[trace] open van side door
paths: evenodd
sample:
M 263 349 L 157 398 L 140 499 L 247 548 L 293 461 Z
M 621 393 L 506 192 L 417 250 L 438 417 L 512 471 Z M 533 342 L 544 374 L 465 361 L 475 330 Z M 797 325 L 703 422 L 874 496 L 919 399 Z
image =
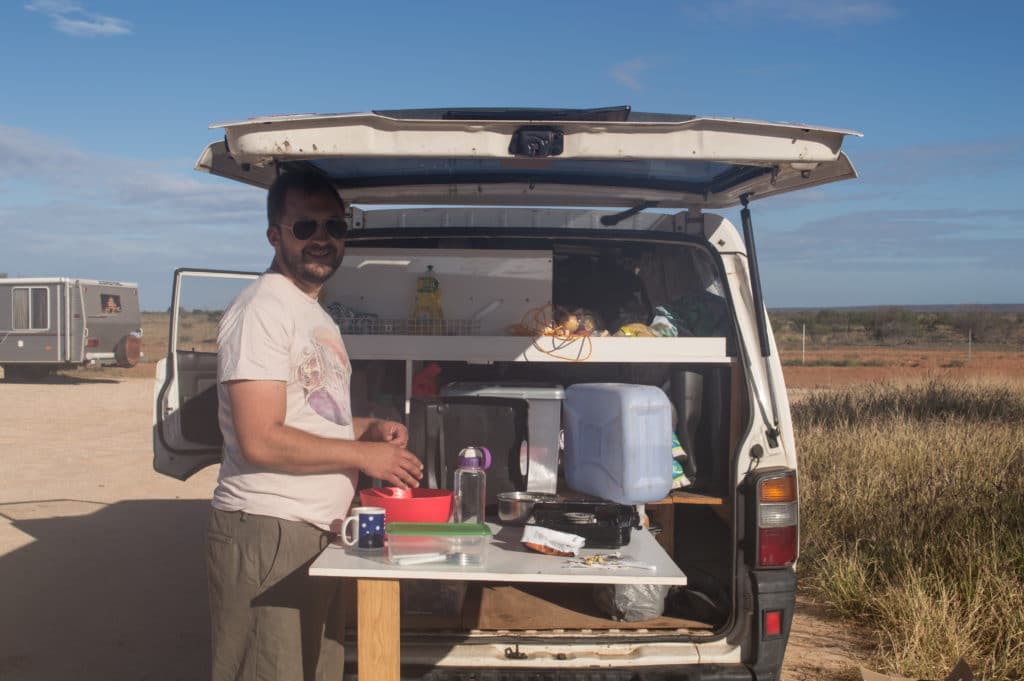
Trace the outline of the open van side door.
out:
M 217 326 L 224 311 L 241 290 L 257 277 L 259 273 L 189 269 L 175 270 L 169 322 L 168 355 L 157 363 L 155 382 L 153 434 L 154 468 L 158 472 L 183 480 L 206 466 L 220 462 L 223 442 L 218 422 L 217 373 Z

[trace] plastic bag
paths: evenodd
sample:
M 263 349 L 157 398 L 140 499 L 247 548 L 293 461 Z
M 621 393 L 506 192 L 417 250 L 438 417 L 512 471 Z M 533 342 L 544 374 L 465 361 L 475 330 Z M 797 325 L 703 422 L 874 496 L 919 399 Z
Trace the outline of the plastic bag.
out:
M 666 585 L 652 585 L 648 584 L 630 585 L 616 584 L 618 585 L 600 585 L 595 587 L 594 594 L 595 601 L 599 609 L 613 619 L 618 621 L 635 622 L 655 619 L 664 613 L 665 600 L 670 587 Z

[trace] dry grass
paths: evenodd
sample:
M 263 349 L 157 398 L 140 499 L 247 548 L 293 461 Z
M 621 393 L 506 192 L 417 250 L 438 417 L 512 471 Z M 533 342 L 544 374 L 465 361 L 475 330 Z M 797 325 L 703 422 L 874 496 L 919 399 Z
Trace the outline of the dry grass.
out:
M 935 380 L 908 385 L 867 386 L 810 394 L 793 406 L 801 445 L 802 583 L 844 615 L 858 619 L 878 632 L 882 665 L 913 677 L 941 678 L 962 655 L 987 679 L 1015 679 L 1024 669 L 1024 387 L 989 382 L 972 384 Z
M 217 324 L 221 315 L 217 312 L 207 312 L 203 311 L 189 312 L 185 311 L 179 316 L 177 341 L 181 348 L 215 352 Z M 145 312 L 142 316 L 144 362 L 155 362 L 167 355 L 169 327 L 169 317 L 168 313 Z

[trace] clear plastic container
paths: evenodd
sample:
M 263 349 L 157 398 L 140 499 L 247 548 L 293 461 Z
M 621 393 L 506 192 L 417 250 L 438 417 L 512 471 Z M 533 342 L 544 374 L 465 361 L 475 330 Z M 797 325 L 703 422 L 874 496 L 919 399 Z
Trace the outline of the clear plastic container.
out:
M 389 523 L 386 528 L 388 561 L 393 564 L 405 566 L 447 563 L 468 566 L 481 566 L 484 561 L 485 550 L 492 533 L 487 525 L 480 523 Z
M 556 494 L 562 403 L 566 393 L 561 385 L 530 383 L 515 383 L 497 384 L 461 382 L 447 384 L 441 388 L 441 395 L 459 397 L 490 397 L 506 399 L 520 399 L 528 402 L 528 437 L 527 448 L 520 452 L 519 470 L 528 479 L 526 491 Z M 496 492 L 512 490 L 496 488 L 489 502 L 494 503 Z M 501 469 L 501 461 L 495 467 Z
M 639 504 L 660 500 L 669 493 L 672 483 L 671 407 L 669 399 L 660 389 L 650 386 L 611 383 L 576 384 L 567 388 L 564 409 L 565 442 L 564 465 L 566 481 L 572 489 L 622 504 Z

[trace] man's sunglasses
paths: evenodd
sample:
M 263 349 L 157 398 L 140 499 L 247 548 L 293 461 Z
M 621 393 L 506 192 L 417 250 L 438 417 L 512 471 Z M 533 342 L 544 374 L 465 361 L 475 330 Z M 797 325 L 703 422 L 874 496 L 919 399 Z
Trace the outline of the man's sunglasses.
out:
M 288 227 L 284 225 L 278 224 L 279 227 L 288 229 L 292 232 L 296 239 L 304 241 L 309 239 L 315 234 L 320 223 L 312 219 L 303 219 L 294 222 L 292 226 Z M 348 229 L 348 223 L 344 219 L 336 218 L 329 218 L 322 223 L 328 236 L 333 239 L 342 239 L 346 236 Z

